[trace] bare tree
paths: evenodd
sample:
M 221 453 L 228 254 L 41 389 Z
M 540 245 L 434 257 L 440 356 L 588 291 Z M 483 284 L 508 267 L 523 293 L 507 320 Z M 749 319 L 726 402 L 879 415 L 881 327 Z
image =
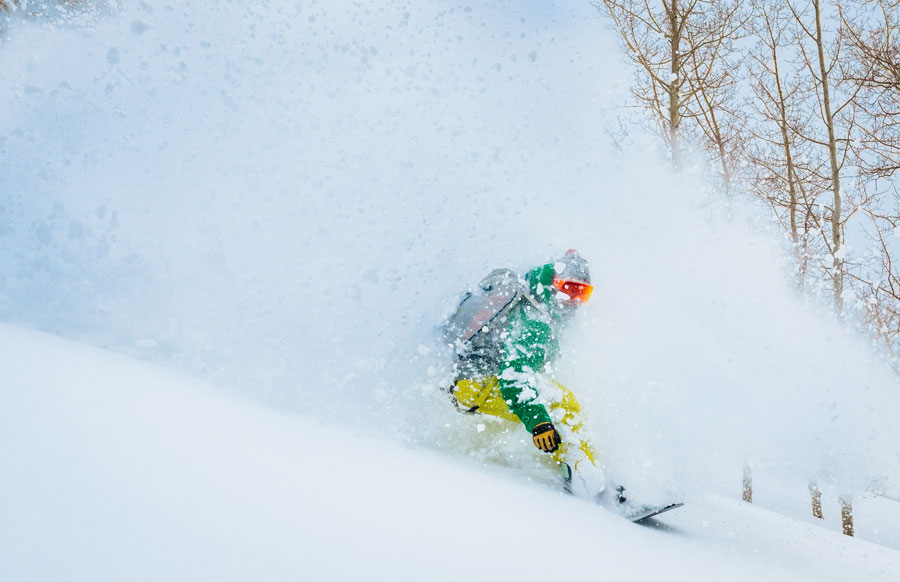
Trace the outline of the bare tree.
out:
M 856 119 L 856 96 L 860 88 L 853 83 L 841 60 L 846 33 L 845 27 L 837 27 L 832 39 L 827 39 L 823 31 L 823 14 L 821 0 L 812 0 L 805 9 L 798 9 L 795 2 L 786 2 L 799 33 L 797 45 L 803 69 L 811 81 L 817 104 L 818 131 L 808 134 L 799 134 L 802 139 L 826 149 L 828 160 L 826 171 L 819 176 L 828 182 L 829 199 L 823 204 L 826 211 L 822 218 L 828 223 L 828 229 L 823 232 L 823 241 L 830 257 L 829 275 L 832 285 L 834 308 L 840 315 L 843 311 L 843 297 L 846 266 L 844 243 L 844 230 L 847 220 L 865 203 L 864 199 L 846 196 L 852 202 L 845 211 L 845 195 L 842 189 L 845 168 L 857 163 L 852 146 L 854 131 L 858 130 Z
M 804 106 L 808 102 L 812 89 L 801 75 L 792 74 L 791 62 L 783 63 L 782 52 L 793 44 L 793 32 L 789 27 L 788 12 L 783 3 L 766 0 L 756 0 L 753 7 L 757 17 L 749 27 L 758 44 L 750 52 L 749 74 L 753 95 L 749 105 L 755 116 L 755 122 L 748 125 L 748 132 L 751 137 L 745 152 L 750 168 L 749 186 L 771 206 L 791 236 L 798 272 L 797 281 L 801 286 L 806 276 L 810 258 L 817 255 L 816 240 L 811 234 L 822 230 L 820 215 L 816 207 L 815 194 L 826 186 L 817 177 L 820 173 L 811 144 L 799 136 L 811 133 L 809 108 Z
M 900 228 L 900 200 L 895 192 L 893 197 L 882 196 L 870 202 L 866 209 L 869 225 L 864 231 L 873 243 L 871 260 L 856 269 L 848 271 L 872 329 L 888 356 L 895 370 L 900 374 L 900 265 L 896 259 L 897 248 L 891 241 L 896 239 Z
M 856 99 L 860 114 L 861 135 L 858 142 L 861 187 L 873 193 L 865 214 L 869 218 L 865 232 L 873 244 L 870 260 L 851 273 L 857 294 L 864 304 L 871 327 L 890 355 L 895 368 L 900 372 L 900 271 L 897 267 L 897 234 L 900 227 L 900 198 L 895 177 L 900 167 L 900 40 L 900 0 L 867 0 L 858 5 L 853 12 L 841 11 L 841 20 L 847 37 L 849 78 L 858 85 L 859 91 Z
M 739 118 L 725 107 L 734 84 L 729 57 L 734 52 L 733 42 L 741 29 L 744 18 L 739 1 L 685 0 L 664 0 L 651 6 L 650 0 L 603 0 L 594 6 L 610 15 L 622 39 L 628 55 L 638 66 L 639 71 L 633 93 L 638 102 L 650 111 L 670 149 L 674 165 L 681 168 L 686 133 L 682 125 L 693 122 L 691 131 L 704 139 L 702 145 L 716 153 L 722 165 L 724 179 L 729 186 L 732 176 L 739 133 L 728 122 Z
M 851 77 L 862 89 L 858 102 L 868 119 L 864 127 L 862 145 L 870 155 L 863 157 L 863 171 L 868 177 L 881 178 L 893 176 L 900 168 L 900 0 L 871 0 L 864 3 L 853 16 L 841 11 L 842 23 L 846 31 L 849 45 Z
M 802 286 L 808 277 L 825 274 L 831 284 L 836 312 L 842 313 L 846 262 L 843 242 L 845 225 L 868 198 L 859 189 L 842 191 L 842 184 L 857 162 L 851 139 L 856 125 L 855 85 L 848 80 L 845 69 L 840 63 L 842 32 L 838 29 L 830 43 L 824 34 L 821 3 L 817 0 L 800 10 L 795 4 L 768 0 L 755 0 L 754 7 L 755 18 L 749 27 L 758 43 L 750 52 L 751 106 L 756 115 L 747 128 L 751 138 L 746 151 L 751 187 L 770 204 L 790 235 L 797 262 L 797 282 Z M 839 96 L 840 104 L 834 107 L 835 96 Z
M 730 195 L 741 155 L 746 146 L 743 117 L 739 113 L 737 104 L 735 71 L 739 69 L 733 44 L 741 35 L 748 18 L 740 10 L 740 4 L 728 4 L 714 3 L 703 17 L 684 28 L 686 65 L 684 71 L 690 94 L 694 97 L 683 117 L 696 121 L 695 127 L 700 134 L 700 144 L 712 153 L 721 170 L 722 181 L 726 194 Z M 711 59 L 709 51 L 704 49 L 704 44 L 713 47 Z

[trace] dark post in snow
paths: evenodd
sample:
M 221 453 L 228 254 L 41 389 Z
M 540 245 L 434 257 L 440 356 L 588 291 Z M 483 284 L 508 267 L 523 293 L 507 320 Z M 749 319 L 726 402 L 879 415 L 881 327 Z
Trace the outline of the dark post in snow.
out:
M 824 519 L 822 507 L 821 492 L 815 482 L 810 481 L 809 488 L 811 496 L 812 508 L 812 515 L 819 519 Z
M 743 481 L 742 500 L 749 503 L 752 503 L 752 498 L 753 494 L 752 487 L 752 478 L 751 471 L 749 465 L 745 464 L 743 470 Z
M 852 514 L 852 502 L 850 496 L 841 496 L 840 500 L 841 506 L 842 528 L 843 535 L 854 536 L 854 526 Z

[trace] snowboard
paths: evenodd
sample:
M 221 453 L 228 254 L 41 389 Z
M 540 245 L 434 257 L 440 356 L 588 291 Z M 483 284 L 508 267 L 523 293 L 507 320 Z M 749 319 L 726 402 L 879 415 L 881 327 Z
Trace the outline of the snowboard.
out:
M 653 506 L 641 506 L 625 514 L 626 518 L 633 522 L 640 522 L 677 508 L 682 507 L 685 503 L 678 502 L 665 505 Z
M 684 502 L 672 502 L 660 505 L 653 505 L 636 503 L 627 500 L 624 487 L 618 485 L 618 487 L 606 489 L 597 499 L 598 503 L 607 509 L 624 517 L 630 521 L 637 523 L 642 521 L 683 506 Z

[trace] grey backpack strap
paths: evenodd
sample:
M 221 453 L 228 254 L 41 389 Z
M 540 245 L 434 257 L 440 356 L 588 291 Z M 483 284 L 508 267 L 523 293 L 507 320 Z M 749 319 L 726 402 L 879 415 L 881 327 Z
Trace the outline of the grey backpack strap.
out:
M 546 306 L 541 302 L 537 300 L 533 297 L 531 293 L 526 291 L 522 294 L 528 301 L 535 308 L 542 313 L 546 313 Z

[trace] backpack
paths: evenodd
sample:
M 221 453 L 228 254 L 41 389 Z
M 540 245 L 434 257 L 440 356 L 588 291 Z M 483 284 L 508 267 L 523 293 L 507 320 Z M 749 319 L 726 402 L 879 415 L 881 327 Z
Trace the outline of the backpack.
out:
M 483 279 L 474 290 L 468 290 L 454 313 L 448 318 L 445 329 L 447 342 L 461 348 L 472 344 L 480 334 L 487 335 L 492 329 L 492 323 L 500 324 L 520 301 L 529 296 L 528 286 L 516 273 L 509 269 L 495 269 Z

